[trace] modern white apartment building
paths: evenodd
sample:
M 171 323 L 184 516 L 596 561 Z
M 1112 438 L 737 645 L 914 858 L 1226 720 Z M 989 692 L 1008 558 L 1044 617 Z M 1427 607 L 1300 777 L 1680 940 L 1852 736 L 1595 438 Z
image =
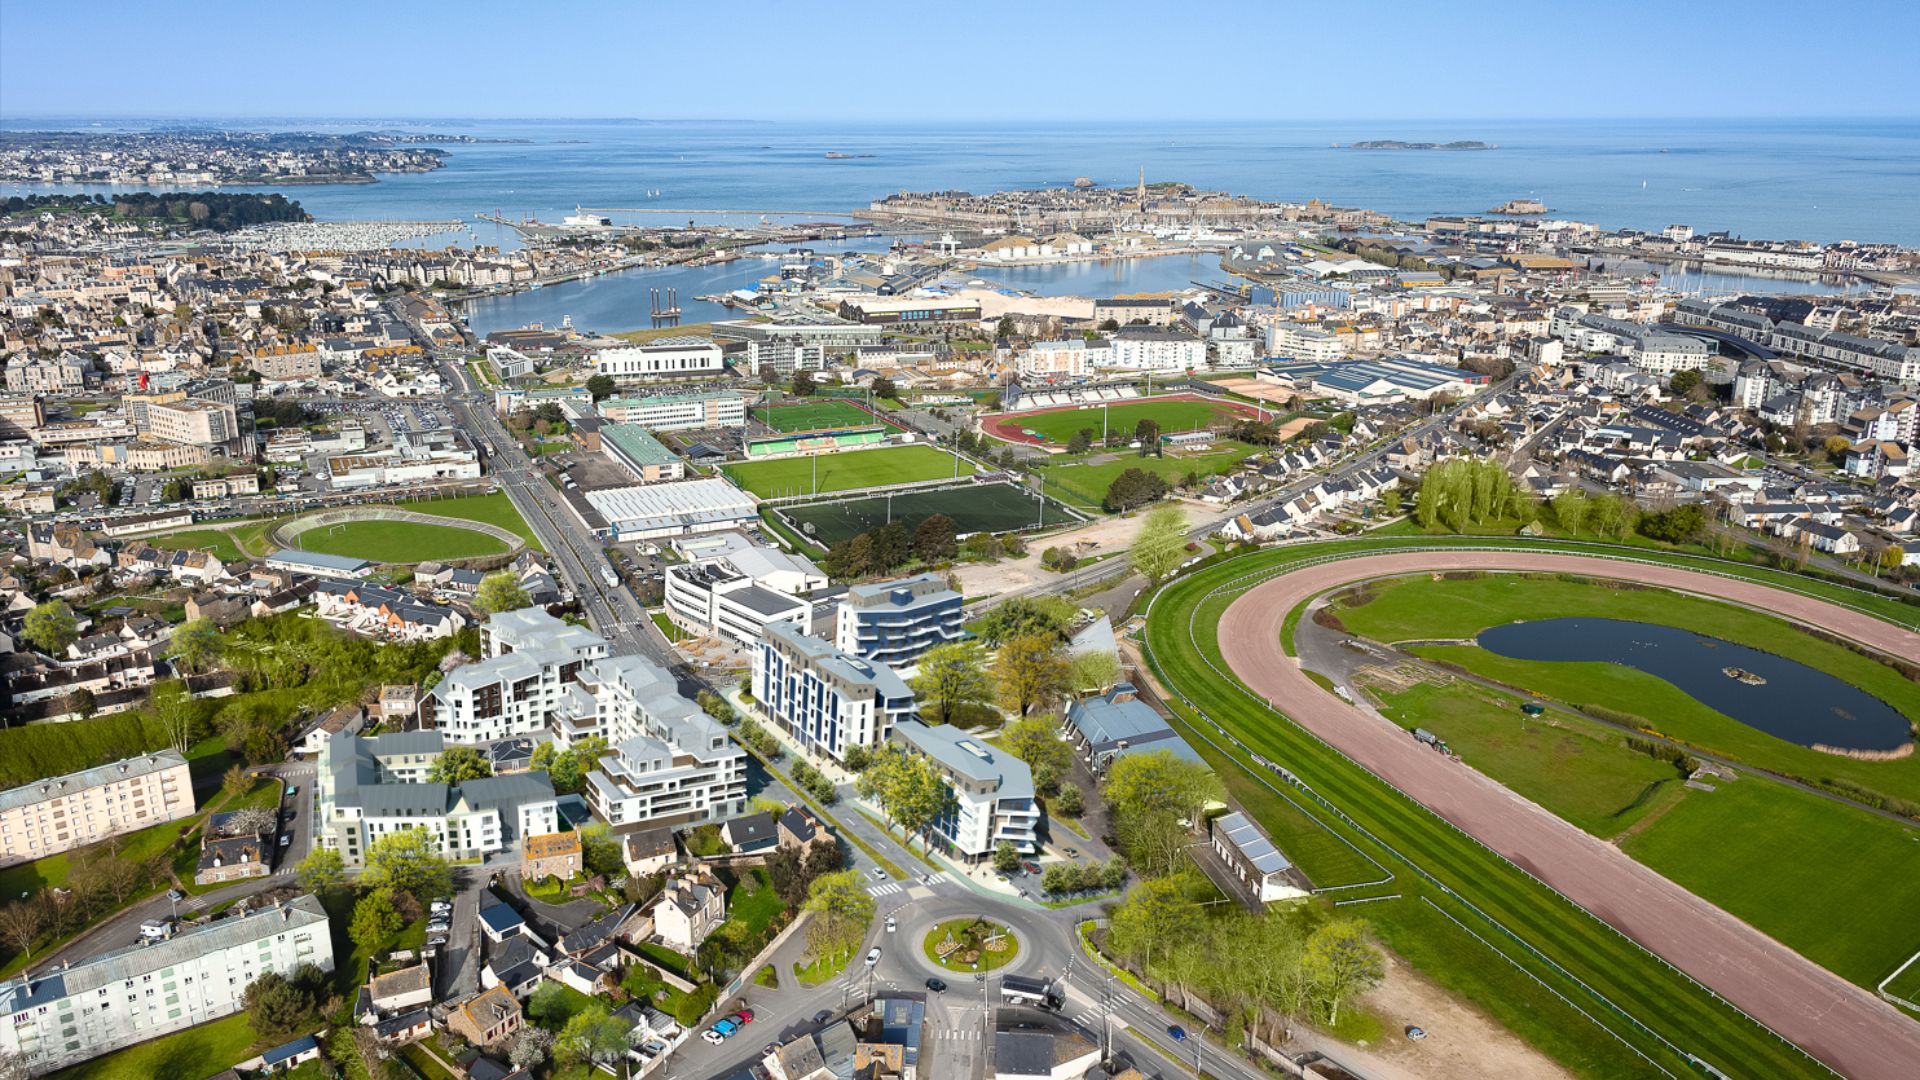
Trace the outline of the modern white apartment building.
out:
M 1028 766 L 1004 750 L 995 748 L 947 725 L 931 727 L 916 719 L 905 719 L 894 726 L 892 741 L 929 759 L 947 779 L 955 801 L 932 825 L 938 843 L 954 853 L 976 859 L 991 854 L 1001 841 L 1010 842 L 1021 854 L 1038 851 L 1037 830 L 1041 813 Z
M 1096 368 L 1113 366 L 1111 344 L 1104 339 L 1092 341 L 1077 338 L 1059 341 L 1036 342 L 1018 356 L 1017 367 L 1020 376 L 1047 379 L 1085 377 Z
M 724 369 L 722 347 L 709 339 L 689 336 L 676 336 L 632 346 L 604 350 L 595 355 L 596 372 L 618 379 L 649 378 L 682 378 L 722 374 Z
M 61 776 L 53 777 L 0 792 L 0 865 L 42 858 L 124 833 L 192 815 L 196 809 L 188 763 L 178 751 L 167 749 Z
M 775 623 L 797 623 L 803 631 L 811 628 L 812 603 L 760 585 L 750 576 L 737 572 L 720 562 L 671 566 L 664 572 L 664 603 L 672 621 L 697 633 L 711 633 L 749 647 L 759 642 L 763 629 Z
M 893 581 L 854 586 L 848 590 L 838 611 L 835 644 L 842 651 L 900 669 L 910 669 L 929 648 L 963 637 L 962 594 L 950 589 L 942 576 L 929 573 Z
M 610 421 L 635 424 L 657 431 L 666 431 L 744 426 L 746 417 L 745 400 L 740 393 L 729 391 L 626 397 L 604 400 L 597 406 L 599 413 Z
M 0 1051 L 24 1056 L 30 1074 L 37 1075 L 240 1011 L 247 986 L 268 970 L 287 974 L 306 962 L 330 973 L 334 966 L 327 914 L 317 899 L 307 894 L 284 904 L 182 930 L 169 939 L 119 950 L 70 965 L 0 982 Z
M 449 742 L 480 743 L 535 732 L 545 728 L 565 686 L 588 664 L 609 654 L 608 643 L 592 631 L 560 621 L 537 607 L 493 614 L 480 628 L 485 660 L 454 669 L 421 702 L 422 723 L 438 730 Z
M 508 848 L 525 837 L 558 831 L 560 821 L 555 793 L 545 772 L 526 772 L 466 781 L 456 786 L 426 780 L 445 743 L 438 731 L 395 732 L 361 739 L 343 730 L 328 738 L 319 755 L 316 785 L 320 804 L 314 833 L 322 846 L 338 851 L 348 867 L 362 866 L 369 846 L 385 835 L 425 827 L 439 850 L 453 858 L 479 857 Z
M 1113 335 L 1106 362 L 1107 366 L 1118 369 L 1142 371 L 1183 371 L 1202 368 L 1206 365 L 1206 342 L 1202 339 L 1182 332 L 1155 327 L 1129 326 L 1121 329 Z
M 850 746 L 874 747 L 886 741 L 898 723 L 915 715 L 914 694 L 904 681 L 888 665 L 853 657 L 791 623 L 768 626 L 753 655 L 752 691 L 770 719 L 805 748 L 841 761 Z
M 239 437 L 239 428 L 235 407 L 230 404 L 196 398 L 188 398 L 179 401 L 151 404 L 146 407 L 153 437 L 169 442 L 201 446 L 214 446 L 224 444 Z
M 1322 329 L 1282 321 L 1269 327 L 1267 347 L 1269 356 L 1327 362 L 1338 360 L 1345 356 L 1346 349 L 1339 336 Z
M 585 795 L 589 806 L 619 832 L 724 819 L 745 812 L 747 754 L 731 742 L 721 724 L 680 694 L 673 675 L 642 657 L 619 657 L 596 662 L 591 671 L 606 735 L 615 752 L 588 775 Z

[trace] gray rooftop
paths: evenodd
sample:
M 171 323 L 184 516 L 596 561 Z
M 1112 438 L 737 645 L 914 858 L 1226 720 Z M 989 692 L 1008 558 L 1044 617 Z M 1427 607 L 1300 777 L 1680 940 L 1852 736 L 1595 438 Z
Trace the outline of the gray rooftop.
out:
M 1215 820 L 1213 827 L 1216 832 L 1224 835 L 1233 846 L 1240 851 L 1247 861 L 1264 875 L 1283 872 L 1291 867 L 1291 863 L 1244 814 L 1235 811 Z
M 0 792 L 0 811 L 29 806 L 45 800 L 79 792 L 93 787 L 130 780 L 185 764 L 185 758 L 176 750 L 166 749 L 83 770 L 45 779 Z
M 932 727 L 918 720 L 908 719 L 897 723 L 893 735 L 925 755 L 952 773 L 992 787 L 997 798 L 1031 799 L 1034 795 L 1031 773 L 1027 764 L 1005 751 L 947 725 Z

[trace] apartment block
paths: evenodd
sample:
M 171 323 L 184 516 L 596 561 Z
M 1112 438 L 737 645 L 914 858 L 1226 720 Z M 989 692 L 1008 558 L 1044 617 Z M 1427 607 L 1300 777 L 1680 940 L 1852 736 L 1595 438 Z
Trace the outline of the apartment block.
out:
M 600 661 L 593 666 L 594 688 L 607 739 L 615 751 L 587 776 L 585 796 L 589 806 L 620 833 L 659 826 L 721 820 L 742 813 L 746 804 L 746 753 L 731 742 L 722 726 L 680 693 L 673 675 L 641 657 L 621 657 Z
M 565 685 L 574 680 L 590 662 L 608 656 L 608 642 L 589 630 L 568 624 L 535 607 L 494 614 L 481 627 L 484 660 L 454 669 L 421 702 L 423 723 L 440 731 L 450 742 L 481 743 L 542 730 L 559 702 Z
M 178 751 L 167 749 L 10 789 L 0 793 L 0 864 L 38 859 L 92 843 L 112 836 L 191 816 L 196 809 L 188 763 Z
M 11 438 L 23 437 L 41 427 L 45 421 L 44 410 L 38 397 L 31 395 L 0 396 L 0 437 Z
M 850 746 L 874 747 L 888 740 L 897 724 L 915 716 L 915 697 L 908 685 L 887 664 L 864 660 L 849 654 L 791 624 L 769 625 L 753 656 L 752 691 L 770 719 L 805 748 L 841 761 Z
M 954 799 L 949 809 L 932 823 L 937 842 L 954 854 L 976 859 L 991 854 L 1001 841 L 1010 842 L 1021 854 L 1038 851 L 1037 830 L 1041 814 L 1028 765 L 1006 752 L 944 725 L 935 728 L 915 719 L 905 719 L 894 727 L 891 740 L 910 752 L 925 756 L 946 778 Z
M 128 1046 L 240 1012 L 246 987 L 268 970 L 285 974 L 308 962 L 329 973 L 334 966 L 327 914 L 317 899 L 307 894 L 284 904 L 184 929 L 170 938 L 131 947 L 0 983 L 0 1052 L 21 1055 L 30 1075 L 39 1075 Z
M 369 847 L 385 835 L 425 827 L 438 850 L 452 858 L 475 858 L 513 847 L 525 838 L 557 832 L 560 821 L 556 796 L 545 772 L 527 772 L 465 781 L 456 785 L 428 781 L 429 772 L 446 745 L 437 731 L 394 732 L 362 739 L 343 729 L 327 739 L 319 755 L 316 786 L 320 803 L 314 833 L 320 845 L 338 851 L 348 867 L 362 866 Z
M 962 638 L 962 595 L 948 587 L 944 577 L 929 573 L 893 581 L 850 587 L 839 609 L 835 644 L 843 651 L 866 660 L 878 661 L 897 669 L 910 669 L 929 648 Z
M 230 404 L 194 398 L 187 398 L 181 401 L 148 404 L 147 411 L 151 434 L 162 441 L 199 446 L 212 446 L 224 444 L 238 437 L 240 433 L 235 407 Z

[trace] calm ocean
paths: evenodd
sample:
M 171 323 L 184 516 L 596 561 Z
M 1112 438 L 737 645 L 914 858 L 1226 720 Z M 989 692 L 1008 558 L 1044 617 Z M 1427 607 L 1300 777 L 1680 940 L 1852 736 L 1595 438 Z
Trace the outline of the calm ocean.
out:
M 376 184 L 289 188 L 315 216 L 330 219 L 468 219 L 482 211 L 554 221 L 575 206 L 845 211 L 893 191 L 959 188 L 973 191 L 1064 185 L 1083 175 L 1107 185 L 1132 185 L 1139 175 L 1272 199 L 1322 199 L 1418 219 L 1432 213 L 1479 213 L 1515 197 L 1536 196 L 1561 215 L 1613 227 L 1659 228 L 1672 222 L 1759 238 L 1854 239 L 1920 244 L 1920 121 L 1371 122 L 1270 124 L 1128 124 L 905 126 L 613 121 L 353 121 L 262 121 L 226 126 L 312 130 L 394 129 L 530 140 L 523 144 L 450 145 L 447 167 L 429 174 L 386 177 Z M 1479 152 L 1363 151 L 1331 148 L 1364 139 L 1491 141 L 1499 149 Z M 89 120 L 9 118 L 6 129 L 82 129 Z M 827 151 L 856 156 L 829 161 Z

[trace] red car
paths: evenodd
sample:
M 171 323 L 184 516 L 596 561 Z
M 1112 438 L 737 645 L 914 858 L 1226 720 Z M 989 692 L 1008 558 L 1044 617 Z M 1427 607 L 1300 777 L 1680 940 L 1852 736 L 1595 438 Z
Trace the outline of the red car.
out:
M 754 1019 L 754 1012 L 750 1009 L 744 1009 L 728 1017 L 738 1024 L 743 1026 L 751 1023 Z

